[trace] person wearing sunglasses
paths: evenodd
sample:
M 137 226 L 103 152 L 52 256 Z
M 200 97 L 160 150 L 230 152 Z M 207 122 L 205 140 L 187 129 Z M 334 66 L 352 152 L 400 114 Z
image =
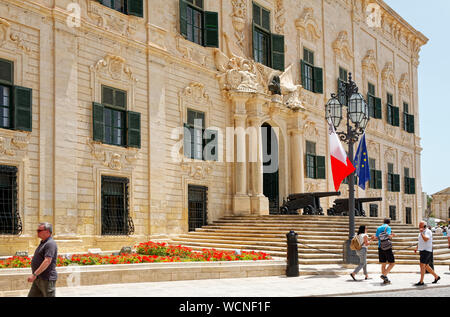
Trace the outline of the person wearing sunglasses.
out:
M 52 225 L 49 223 L 39 223 L 37 231 L 37 235 L 41 240 L 41 241 L 35 252 L 31 262 L 32 274 L 28 278 L 28 282 L 33 283 L 29 292 L 28 297 L 55 297 L 55 292 L 57 276 L 56 268 L 57 254 L 57 246 L 52 237 Z

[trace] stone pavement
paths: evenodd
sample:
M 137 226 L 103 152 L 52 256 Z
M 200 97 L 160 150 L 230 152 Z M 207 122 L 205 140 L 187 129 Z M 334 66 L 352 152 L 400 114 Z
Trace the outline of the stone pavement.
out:
M 74 287 L 63 287 L 57 288 L 57 297 L 291 297 L 314 296 L 333 296 L 363 294 L 379 292 L 419 289 L 425 291 L 431 288 L 450 287 L 450 272 L 448 266 L 435 266 L 436 272 L 442 277 L 438 284 L 430 284 L 435 279 L 429 274 L 425 275 L 425 286 L 421 287 L 413 286 L 420 278 L 418 265 L 396 265 L 389 277 L 393 284 L 383 285 L 380 277 L 380 264 L 369 264 L 368 268 L 370 279 L 365 281 L 361 271 L 357 277 L 358 281 L 353 281 L 349 275 L 354 266 L 328 265 L 306 266 L 300 266 L 300 273 L 307 272 L 311 275 L 302 275 L 290 279 L 285 276 L 273 277 L 240 278 L 226 279 L 214 279 L 141 283 L 114 284 Z M 7 296 L 20 297 L 27 295 L 28 291 L 12 291 L 3 293 Z

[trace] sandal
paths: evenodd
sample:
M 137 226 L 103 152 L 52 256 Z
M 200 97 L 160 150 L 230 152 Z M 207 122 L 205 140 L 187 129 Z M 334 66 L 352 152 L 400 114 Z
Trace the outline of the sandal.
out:
M 355 282 L 356 280 L 354 276 L 353 273 L 350 273 L 350 275 L 353 279 Z

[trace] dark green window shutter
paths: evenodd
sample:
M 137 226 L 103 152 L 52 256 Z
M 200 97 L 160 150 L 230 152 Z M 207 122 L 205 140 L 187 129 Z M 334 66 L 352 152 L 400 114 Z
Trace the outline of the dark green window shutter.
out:
M 409 179 L 410 183 L 409 187 L 410 189 L 410 194 L 414 194 L 416 193 L 415 186 L 415 178 L 411 178 Z
M 382 103 L 381 98 L 374 98 L 375 100 L 375 118 L 378 119 L 382 119 Z
M 408 128 L 407 132 L 411 133 L 415 133 L 414 120 L 414 116 L 412 115 L 408 115 L 409 119 L 408 117 Z
M 144 11 L 143 4 L 143 0 L 128 0 L 128 14 L 131 15 L 139 17 L 143 17 L 143 9 Z
M 210 130 L 206 129 L 204 134 L 204 138 L 203 140 L 204 144 L 203 149 L 203 160 L 214 161 L 218 161 L 218 131 L 216 130 Z
M 302 60 L 300 61 L 301 71 L 301 80 L 303 87 L 305 86 L 306 76 L 306 65 L 304 61 Z
M 184 156 L 188 158 L 192 158 L 192 150 L 193 136 L 194 138 L 193 131 L 195 130 L 185 123 L 184 124 L 184 144 L 183 148 L 184 152 Z
M 12 85 L 14 81 L 13 76 L 14 72 L 13 67 L 14 66 L 13 62 L 12 62 L 5 60 L 0 59 L 0 83 L 4 83 L 7 84 Z
M 375 173 L 375 177 L 376 181 L 375 183 L 376 189 L 382 189 L 382 172 L 378 170 L 376 170 Z
M 180 19 L 180 34 L 184 36 L 185 37 L 187 37 L 187 3 L 183 0 L 179 0 Z
M 400 175 L 396 174 L 393 174 L 393 192 L 400 192 Z
M 141 114 L 136 112 L 128 111 L 127 114 L 127 146 L 130 147 L 140 148 L 141 146 Z
M 399 108 L 397 107 L 393 107 L 393 126 L 397 126 L 398 127 L 400 126 L 399 115 Z
M 317 93 L 323 93 L 323 69 L 318 67 L 315 67 L 313 68 L 314 74 L 313 73 L 314 79 L 314 92 Z
M 284 41 L 284 36 L 282 35 L 275 34 L 271 34 L 271 48 L 272 68 L 280 71 L 284 71 L 285 69 L 285 62 Z
M 316 178 L 319 179 L 325 179 L 326 177 L 325 158 L 324 156 L 316 156 Z
M 103 105 L 94 102 L 93 105 L 93 136 L 93 140 L 95 141 L 104 142 L 104 109 Z
M 218 48 L 219 46 L 219 31 L 218 18 L 218 14 L 217 12 L 213 12 L 205 11 L 204 14 L 204 42 L 206 47 L 214 47 Z
M 32 131 L 32 89 L 18 86 L 14 86 L 13 90 L 14 90 L 13 98 L 14 106 L 14 130 Z
M 410 192 L 410 182 L 408 177 L 404 177 L 404 192 L 407 194 L 411 193 Z

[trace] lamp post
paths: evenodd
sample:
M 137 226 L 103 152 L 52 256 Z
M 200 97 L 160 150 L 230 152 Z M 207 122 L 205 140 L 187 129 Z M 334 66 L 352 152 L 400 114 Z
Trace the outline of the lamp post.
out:
M 352 165 L 354 155 L 353 146 L 358 140 L 359 136 L 363 134 L 367 126 L 369 119 L 369 112 L 367 104 L 362 96 L 359 92 L 355 82 L 353 82 L 351 73 L 349 73 L 349 78 L 348 82 L 343 82 L 339 85 L 337 94 L 331 94 L 331 98 L 326 105 L 326 120 L 330 119 L 336 130 L 340 140 L 348 144 L 348 155 Z M 350 251 L 350 243 L 355 233 L 355 214 L 354 179 L 355 171 L 349 177 L 349 238 L 344 245 L 344 263 L 351 264 L 358 264 L 359 261 L 354 252 Z M 341 131 L 337 131 L 343 117 L 343 106 L 347 107 L 346 115 L 347 119 L 346 126 L 346 132 Z

